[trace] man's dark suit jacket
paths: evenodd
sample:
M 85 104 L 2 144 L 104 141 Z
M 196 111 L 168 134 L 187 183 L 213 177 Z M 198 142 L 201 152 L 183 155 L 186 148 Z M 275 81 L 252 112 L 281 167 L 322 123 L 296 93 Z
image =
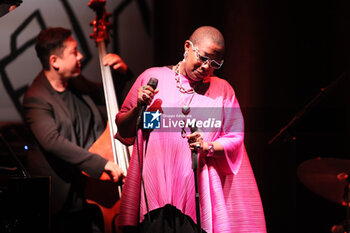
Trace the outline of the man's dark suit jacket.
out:
M 79 210 L 84 204 L 85 200 L 83 196 L 84 190 L 82 179 L 87 178 L 81 175 L 82 170 L 94 178 L 98 178 L 102 173 L 107 160 L 99 155 L 91 153 L 86 149 L 82 148 L 77 145 L 77 138 L 73 125 L 71 113 L 57 92 L 53 89 L 45 76 L 44 72 L 41 72 L 35 79 L 25 94 L 23 101 L 23 114 L 27 125 L 31 130 L 43 153 L 31 153 L 28 159 L 28 169 L 31 175 L 38 176 L 51 176 L 52 188 L 52 212 L 56 213 L 60 211 Z M 80 76 L 68 82 L 77 94 L 78 93 L 90 108 L 95 122 L 94 127 L 95 135 L 100 136 L 106 127 L 106 121 L 98 106 L 104 106 L 103 90 L 102 86 L 87 80 L 84 77 Z

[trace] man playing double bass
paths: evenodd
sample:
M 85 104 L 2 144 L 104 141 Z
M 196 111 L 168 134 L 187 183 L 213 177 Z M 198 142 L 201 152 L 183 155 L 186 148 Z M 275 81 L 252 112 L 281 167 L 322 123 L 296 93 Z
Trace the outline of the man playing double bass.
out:
M 84 185 L 87 177 L 83 173 L 97 180 L 104 171 L 109 174 L 111 180 L 115 182 L 124 181 L 124 171 L 115 163 L 96 153 L 92 153 L 88 150 L 104 131 L 106 126 L 105 114 L 101 110 L 104 105 L 103 85 L 91 82 L 81 75 L 81 61 L 83 56 L 77 49 L 77 43 L 73 38 L 70 30 L 63 28 L 50 28 L 40 32 L 37 38 L 35 48 L 43 68 L 25 94 L 23 101 L 23 113 L 26 123 L 29 127 L 43 152 L 30 155 L 28 159 L 28 168 L 31 175 L 51 176 L 51 229 L 53 233 L 84 232 L 103 232 L 102 222 L 96 221 L 96 216 L 101 216 L 97 209 L 87 203 L 84 194 Z M 110 66 L 123 76 L 127 70 L 127 66 L 117 54 L 107 54 L 103 59 L 103 63 Z

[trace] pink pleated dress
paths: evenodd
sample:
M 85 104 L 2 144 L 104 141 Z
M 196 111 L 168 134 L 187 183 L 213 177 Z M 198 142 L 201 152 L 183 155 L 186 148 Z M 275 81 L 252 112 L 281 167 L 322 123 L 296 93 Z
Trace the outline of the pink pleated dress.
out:
M 157 77 L 159 92 L 154 98 L 150 106 L 151 111 L 160 110 L 164 116 L 179 109 L 178 116 L 182 114 L 180 108 L 187 103 L 191 109 L 190 115 L 196 118 L 205 118 L 213 112 L 221 111 L 218 117 L 222 123 L 220 128 L 208 129 L 203 130 L 204 141 L 217 141 L 223 146 L 226 156 L 210 156 L 199 154 L 198 182 L 200 205 L 201 227 L 208 233 L 262 233 L 266 232 L 265 219 L 259 192 L 251 166 L 244 145 L 244 121 L 233 88 L 226 81 L 215 76 L 210 77 L 203 82 L 210 86 L 204 94 L 193 94 L 181 93 L 176 85 L 175 73 L 167 67 L 155 67 L 146 70 L 138 77 L 126 98 L 116 119 L 136 105 L 137 101 L 137 91 L 140 86 L 147 84 L 151 77 Z M 194 175 L 192 167 L 191 152 L 186 138 L 181 137 L 181 130 L 174 127 L 174 129 L 162 129 L 145 132 L 139 130 L 138 135 L 142 173 L 150 211 L 161 208 L 168 204 L 172 205 L 196 222 L 195 190 Z M 132 155 L 121 199 L 119 222 L 119 226 L 133 226 L 143 221 L 147 212 L 141 181 L 136 144 L 135 140 Z M 181 76 L 182 85 L 187 89 L 191 87 L 186 78 Z M 189 129 L 184 129 L 189 133 Z

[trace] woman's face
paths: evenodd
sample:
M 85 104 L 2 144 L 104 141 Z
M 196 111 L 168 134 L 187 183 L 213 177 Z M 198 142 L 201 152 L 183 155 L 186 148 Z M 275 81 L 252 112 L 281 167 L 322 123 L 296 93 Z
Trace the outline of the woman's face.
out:
M 195 44 L 188 40 L 185 43 L 185 51 L 187 52 L 187 56 L 184 62 L 181 73 L 186 76 L 193 81 L 197 82 L 202 80 L 207 77 L 213 74 L 214 70 L 220 68 L 223 62 L 222 57 L 222 50 L 224 49 L 210 40 L 208 38 L 207 40 L 203 40 L 199 43 Z

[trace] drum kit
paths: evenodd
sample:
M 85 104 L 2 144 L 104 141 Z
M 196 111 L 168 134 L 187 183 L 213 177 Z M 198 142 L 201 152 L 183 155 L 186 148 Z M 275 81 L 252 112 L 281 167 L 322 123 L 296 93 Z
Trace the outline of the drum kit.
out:
M 338 225 L 334 225 L 331 230 L 332 233 L 350 233 L 350 160 L 341 159 L 335 158 L 318 158 L 305 161 L 300 164 L 297 169 L 297 175 L 301 182 L 308 188 L 313 192 L 333 202 L 341 205 L 346 207 L 346 220 L 342 224 Z

